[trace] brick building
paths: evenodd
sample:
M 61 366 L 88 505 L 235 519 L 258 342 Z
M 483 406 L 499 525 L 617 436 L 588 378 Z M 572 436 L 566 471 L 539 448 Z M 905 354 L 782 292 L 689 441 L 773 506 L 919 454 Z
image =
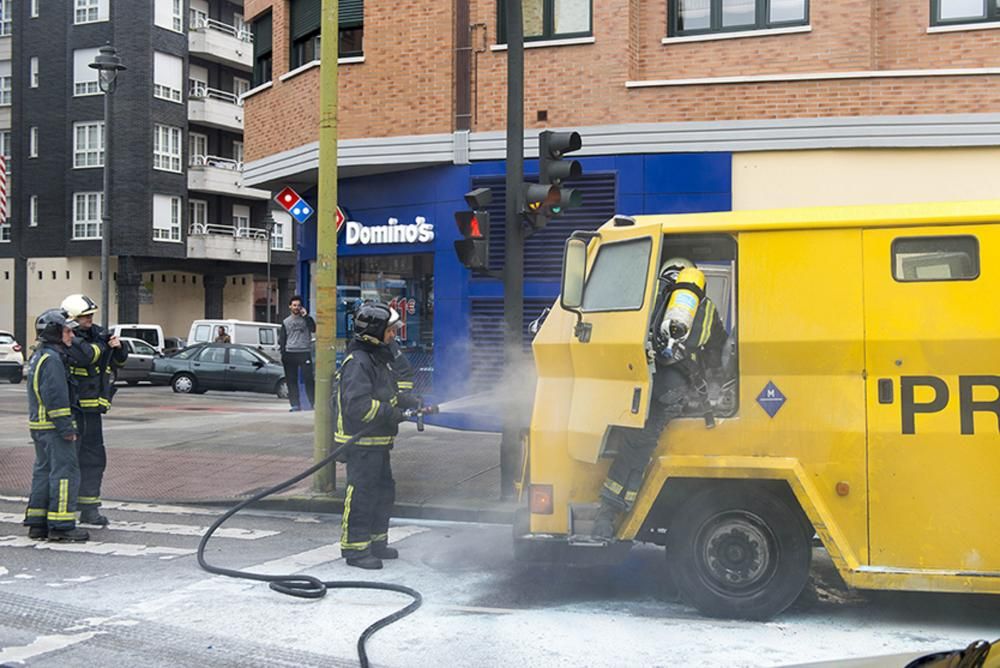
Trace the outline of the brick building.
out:
M 569 0 L 562 2 L 526 0 L 525 107 L 527 170 L 531 174 L 538 130 L 549 128 L 576 129 L 583 135 L 584 204 L 530 239 L 526 251 L 526 317 L 554 297 L 562 241 L 571 229 L 599 225 L 612 212 L 631 214 L 811 205 L 994 198 L 991 176 L 1000 164 L 1000 9 L 993 0 L 836 0 L 828 4 L 799 0 Z M 341 0 L 342 44 L 340 66 L 340 204 L 358 227 L 414 223 L 418 217 L 435 225 L 436 237 L 429 243 L 365 245 L 345 234 L 341 240 L 341 285 L 364 293 L 417 300 L 414 319 L 433 334 L 432 358 L 449 360 L 459 379 L 444 378 L 440 363 L 429 382 L 447 395 L 470 378 L 489 378 L 502 336 L 491 323 L 499 312 L 502 292 L 495 280 L 470 278 L 453 258 L 454 211 L 464 208 L 460 195 L 475 184 L 502 188 L 506 103 L 506 51 L 501 19 L 505 0 L 457 0 L 447 3 Z M 319 119 L 318 0 L 246 0 L 245 12 L 256 37 L 254 87 L 246 97 L 247 182 L 257 187 L 295 186 L 315 198 Z M 303 228 L 299 280 L 308 288 L 315 230 Z
M 33 339 L 32 322 L 39 312 L 77 291 L 99 298 L 103 165 L 111 165 L 111 323 L 160 323 L 168 336 L 186 337 L 192 320 L 204 317 L 250 319 L 264 316 L 268 262 L 287 295 L 294 261 L 288 220 L 280 220 L 270 241 L 264 225 L 270 192 L 243 184 L 243 109 L 239 95 L 251 87 L 252 39 L 242 20 L 242 3 L 225 0 L 151 0 L 142 3 L 89 0 L 59 2 L 4 2 L 4 10 L 12 13 L 12 171 L 14 175 L 10 233 L 0 245 L 1 327 L 13 327 L 21 341 Z M 114 44 L 127 70 L 120 75 L 112 106 L 113 140 L 106 163 L 103 100 L 96 71 L 88 66 L 104 43 Z

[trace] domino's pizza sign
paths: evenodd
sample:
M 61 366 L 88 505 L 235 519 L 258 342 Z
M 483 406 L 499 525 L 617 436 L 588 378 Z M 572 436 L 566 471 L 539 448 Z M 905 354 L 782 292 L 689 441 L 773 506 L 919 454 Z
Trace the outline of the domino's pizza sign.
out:
M 288 211 L 297 222 L 302 223 L 306 222 L 313 214 L 314 210 L 295 190 L 290 187 L 286 187 L 275 196 L 275 201 L 287 211 Z

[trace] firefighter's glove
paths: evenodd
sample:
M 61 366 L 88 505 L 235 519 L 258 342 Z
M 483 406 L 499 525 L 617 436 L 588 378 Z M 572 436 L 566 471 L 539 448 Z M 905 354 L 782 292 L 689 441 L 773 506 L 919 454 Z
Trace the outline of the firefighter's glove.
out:
M 419 409 L 422 405 L 422 398 L 409 392 L 403 392 L 396 395 L 397 403 L 398 406 L 404 409 Z

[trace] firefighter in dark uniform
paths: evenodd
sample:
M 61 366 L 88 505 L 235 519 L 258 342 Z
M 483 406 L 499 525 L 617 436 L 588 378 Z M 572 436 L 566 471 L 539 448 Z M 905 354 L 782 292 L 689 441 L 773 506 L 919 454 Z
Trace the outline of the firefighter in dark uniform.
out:
M 65 354 L 73 338 L 73 330 L 77 325 L 60 309 L 49 309 L 39 316 L 35 324 L 39 346 L 30 360 L 27 377 L 28 385 L 29 427 L 35 449 L 35 459 L 31 487 L 24 523 L 29 529 L 29 537 L 38 540 L 47 539 L 56 542 L 82 542 L 89 539 L 88 532 L 76 527 L 77 496 L 80 480 L 78 460 L 78 429 L 73 416 L 74 400 L 71 380 L 67 370 Z
M 417 408 L 419 401 L 410 393 L 400 394 L 397 387 L 397 378 L 391 366 L 394 359 L 391 347 L 400 317 L 384 303 L 369 303 L 361 306 L 355 314 L 354 337 L 348 345 L 337 379 L 337 423 L 335 429 L 335 443 L 343 444 L 356 435 L 361 434 L 347 452 L 347 486 L 342 523 L 341 549 L 348 565 L 369 569 L 382 569 L 382 560 L 398 558 L 398 551 L 387 546 L 389 520 L 395 497 L 395 486 L 390 464 L 390 454 L 399 425 L 404 419 L 402 408 Z
M 688 268 L 694 268 L 694 264 L 684 258 L 674 258 L 663 264 L 660 276 L 661 289 L 654 312 L 652 333 L 655 367 L 653 377 L 652 400 L 644 428 L 624 430 L 621 445 L 602 487 L 600 505 L 592 531 L 592 538 L 602 542 L 614 538 L 616 520 L 633 507 L 651 456 L 663 431 L 670 421 L 682 415 L 687 404 L 693 399 L 701 401 L 707 424 L 714 426 L 708 403 L 704 370 L 719 367 L 727 334 L 715 306 L 705 294 L 703 287 L 677 282 L 679 273 Z M 662 329 L 667 303 L 676 288 L 698 292 L 699 302 L 683 342 L 672 341 Z
M 100 527 L 106 526 L 109 520 L 99 512 L 102 483 L 107 461 L 103 435 L 102 415 L 110 409 L 113 392 L 114 368 L 123 366 L 127 358 L 127 352 L 116 337 L 110 335 L 92 320 L 99 306 L 82 293 L 65 297 L 61 306 L 66 313 L 78 323 L 73 343 L 68 352 L 70 372 L 77 384 L 81 415 L 79 420 L 80 434 L 79 460 L 81 476 L 78 503 L 80 510 L 80 523 Z

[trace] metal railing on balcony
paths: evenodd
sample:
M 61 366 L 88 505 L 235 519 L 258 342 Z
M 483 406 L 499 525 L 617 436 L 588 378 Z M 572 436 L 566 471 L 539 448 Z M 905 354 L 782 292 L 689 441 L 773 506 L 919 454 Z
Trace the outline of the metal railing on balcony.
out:
M 233 237 L 239 239 L 243 239 L 266 240 L 268 237 L 266 229 L 260 229 L 247 227 L 227 225 L 221 225 L 192 222 L 189 227 L 189 235 L 194 236 L 199 236 L 216 235 Z
M 209 29 L 224 33 L 237 38 L 245 42 L 252 43 L 253 39 L 251 31 L 246 28 L 239 28 L 222 22 L 199 15 L 191 17 L 191 30 L 205 29 Z
M 242 106 L 242 100 L 238 94 L 210 87 L 200 82 L 192 82 L 189 92 L 189 99 L 214 99 L 240 106 Z
M 208 155 L 192 155 L 190 161 L 190 167 L 200 167 L 204 166 L 220 168 L 242 173 L 243 169 L 243 163 L 234 159 Z

